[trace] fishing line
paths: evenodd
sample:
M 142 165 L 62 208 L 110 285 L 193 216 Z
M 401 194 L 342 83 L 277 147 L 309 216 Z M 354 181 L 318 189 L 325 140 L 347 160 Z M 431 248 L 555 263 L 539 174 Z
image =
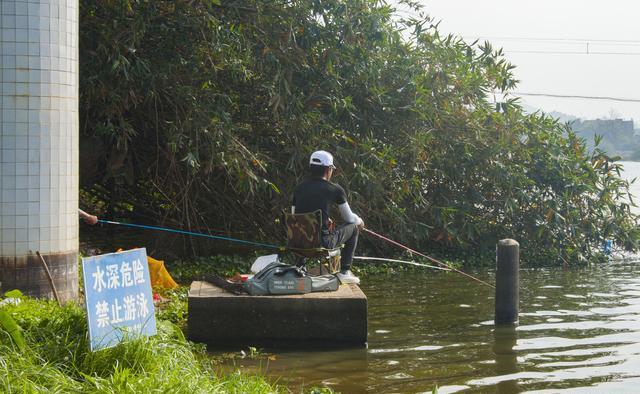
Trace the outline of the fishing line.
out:
M 378 261 L 393 262 L 422 267 L 434 269 L 438 270 L 451 271 L 451 269 L 431 265 L 423 264 L 412 261 L 399 260 L 395 259 L 382 258 L 363 256 L 354 256 L 353 259 L 356 260 Z
M 134 228 L 167 232 L 192 236 L 202 237 L 257 246 L 274 249 L 284 252 L 285 251 L 294 249 L 281 246 L 229 237 L 219 236 L 201 233 L 169 228 L 112 221 L 99 219 L 97 223 L 122 226 Z M 459 270 L 431 257 L 423 254 L 392 240 L 365 228 L 365 231 L 386 241 L 403 248 L 410 252 L 423 257 L 449 270 L 454 271 L 486 285 L 495 288 L 494 286 Z M 399 260 L 364 257 L 358 257 L 361 259 L 377 260 L 403 263 L 407 264 L 432 268 L 440 268 L 418 263 Z
M 182 230 L 167 228 L 152 226 L 135 224 L 103 220 L 98 220 L 98 223 L 123 226 L 151 230 L 162 231 L 186 235 L 203 237 L 234 242 L 241 243 L 275 249 L 282 251 L 286 250 L 286 247 L 270 244 L 257 242 L 222 236 L 217 236 L 201 233 Z
M 374 232 L 366 228 L 362 229 L 368 233 L 388 242 L 391 243 L 408 251 L 411 253 L 416 254 L 427 259 L 432 262 L 441 266 L 445 267 L 449 269 L 465 276 L 478 282 L 493 288 L 495 288 L 495 286 L 473 276 L 457 269 L 442 262 L 436 259 L 414 250 L 406 246 L 384 236 L 380 234 Z

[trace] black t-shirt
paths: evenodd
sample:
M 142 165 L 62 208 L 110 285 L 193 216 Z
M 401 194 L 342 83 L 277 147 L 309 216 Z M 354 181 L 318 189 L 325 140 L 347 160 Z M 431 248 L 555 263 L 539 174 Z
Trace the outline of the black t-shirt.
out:
M 340 186 L 320 178 L 312 178 L 304 181 L 295 188 L 293 198 L 293 203 L 296 213 L 304 213 L 313 212 L 319 209 L 322 211 L 323 227 L 324 232 L 328 230 L 329 209 L 332 203 L 341 204 L 347 202 L 345 190 Z

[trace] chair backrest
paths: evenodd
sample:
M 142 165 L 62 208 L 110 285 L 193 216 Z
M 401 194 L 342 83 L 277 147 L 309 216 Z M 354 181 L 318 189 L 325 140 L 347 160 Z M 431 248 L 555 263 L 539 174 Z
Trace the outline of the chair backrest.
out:
M 287 247 L 299 249 L 316 249 L 322 247 L 321 233 L 322 225 L 322 213 L 320 209 L 315 212 L 296 214 L 285 212 L 284 216 L 287 235 Z

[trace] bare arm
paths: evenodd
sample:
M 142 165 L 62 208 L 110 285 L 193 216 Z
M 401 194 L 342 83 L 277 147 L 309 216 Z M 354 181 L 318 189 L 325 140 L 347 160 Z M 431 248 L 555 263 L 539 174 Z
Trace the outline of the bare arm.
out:
M 357 226 L 361 226 L 364 224 L 362 219 L 359 216 L 352 212 L 347 202 L 338 205 L 340 212 L 341 216 L 345 222 L 349 223 L 353 223 L 357 225 Z
M 78 211 L 80 216 L 85 222 L 86 223 L 90 225 L 95 225 L 98 221 L 98 220 L 97 216 L 89 214 L 84 211 L 80 209 L 78 209 Z

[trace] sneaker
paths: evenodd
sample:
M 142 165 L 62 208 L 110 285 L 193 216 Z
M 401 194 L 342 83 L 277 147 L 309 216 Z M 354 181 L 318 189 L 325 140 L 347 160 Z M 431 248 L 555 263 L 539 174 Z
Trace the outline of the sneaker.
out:
M 354 284 L 358 284 L 360 283 L 360 279 L 356 276 L 349 270 L 345 270 L 338 273 L 337 276 L 341 283 L 350 284 L 350 283 Z

